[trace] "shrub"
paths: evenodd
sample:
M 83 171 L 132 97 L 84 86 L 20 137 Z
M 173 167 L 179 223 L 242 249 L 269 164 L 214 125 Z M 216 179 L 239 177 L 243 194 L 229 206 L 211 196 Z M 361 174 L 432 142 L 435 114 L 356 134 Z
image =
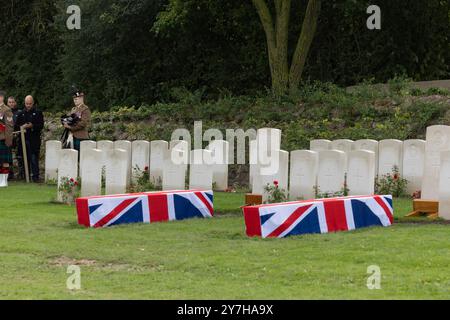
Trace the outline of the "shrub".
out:
M 392 173 L 384 175 L 377 181 L 376 186 L 376 194 L 391 195 L 394 197 L 399 197 L 406 196 L 406 189 L 408 182 L 407 180 L 402 178 L 399 172 L 398 166 L 394 166 L 392 169 Z
M 341 197 L 348 196 L 350 191 L 347 184 L 347 175 L 345 175 L 344 182 L 344 183 L 340 191 L 336 192 L 321 192 L 319 186 L 314 186 L 315 194 L 316 199 L 333 198 L 337 197 Z
M 59 193 L 61 197 L 61 202 L 69 205 L 73 205 L 74 204 L 76 199 L 80 196 L 81 192 L 81 180 L 80 178 L 76 179 L 68 177 L 63 177 L 62 176 L 60 185 L 58 189 Z
M 273 180 L 273 185 L 267 184 L 264 190 L 267 192 L 269 197 L 266 203 L 279 203 L 286 202 L 287 200 L 286 190 L 279 188 L 279 183 L 276 179 L 274 182 Z
M 143 170 L 137 166 L 136 165 L 133 169 L 133 175 L 135 182 L 132 183 L 128 189 L 129 194 L 130 193 L 137 193 L 141 192 L 154 191 L 158 189 L 150 180 L 150 176 L 149 167 L 145 167 Z

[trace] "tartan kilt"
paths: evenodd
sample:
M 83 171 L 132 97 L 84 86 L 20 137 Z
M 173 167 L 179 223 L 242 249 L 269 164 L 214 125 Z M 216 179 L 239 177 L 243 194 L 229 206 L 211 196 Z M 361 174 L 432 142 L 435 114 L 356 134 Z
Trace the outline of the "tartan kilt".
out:
M 12 163 L 12 154 L 10 148 L 6 146 L 6 145 L 4 140 L 0 140 L 0 164 L 7 163 Z

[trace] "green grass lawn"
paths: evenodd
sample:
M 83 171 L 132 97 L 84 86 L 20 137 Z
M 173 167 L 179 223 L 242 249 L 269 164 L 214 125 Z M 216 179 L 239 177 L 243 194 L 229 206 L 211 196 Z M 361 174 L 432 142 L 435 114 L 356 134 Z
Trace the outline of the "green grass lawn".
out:
M 409 222 L 403 216 L 411 210 L 411 200 L 401 199 L 395 201 L 396 225 L 388 228 L 374 228 L 323 235 L 311 235 L 281 239 L 250 239 L 245 236 L 244 221 L 239 208 L 243 203 L 243 194 L 215 193 L 215 206 L 218 213 L 215 218 L 146 225 L 131 225 L 95 230 L 78 227 L 74 208 L 50 203 L 55 194 L 55 186 L 12 184 L 9 188 L 0 190 L 0 298 L 5 299 L 308 299 L 403 299 L 410 298 L 433 299 L 450 299 L 450 225 L 438 223 L 416 223 L 427 221 L 422 219 Z M 81 291 L 70 291 L 66 288 L 67 266 L 75 263 L 81 267 Z M 366 285 L 369 265 L 378 265 L 382 270 L 381 290 L 369 290 Z

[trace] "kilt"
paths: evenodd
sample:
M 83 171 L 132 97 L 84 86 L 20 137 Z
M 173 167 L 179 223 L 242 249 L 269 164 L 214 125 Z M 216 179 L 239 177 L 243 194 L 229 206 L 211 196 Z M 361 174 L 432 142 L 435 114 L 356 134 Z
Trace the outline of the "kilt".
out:
M 0 164 L 7 163 L 12 163 L 12 154 L 10 148 L 6 146 L 6 145 L 4 140 L 0 140 Z

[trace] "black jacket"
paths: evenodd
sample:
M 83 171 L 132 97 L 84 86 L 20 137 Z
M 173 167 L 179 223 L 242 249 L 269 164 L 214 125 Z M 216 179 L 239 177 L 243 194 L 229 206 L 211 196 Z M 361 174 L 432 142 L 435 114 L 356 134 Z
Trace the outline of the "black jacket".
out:
M 41 144 L 41 133 L 44 126 L 44 120 L 43 113 L 35 107 L 34 107 L 28 111 L 25 108 L 18 113 L 15 127 L 19 131 L 21 126 L 27 123 L 32 123 L 34 128 L 27 129 L 25 134 L 25 138 L 30 144 L 32 151 L 39 151 Z

